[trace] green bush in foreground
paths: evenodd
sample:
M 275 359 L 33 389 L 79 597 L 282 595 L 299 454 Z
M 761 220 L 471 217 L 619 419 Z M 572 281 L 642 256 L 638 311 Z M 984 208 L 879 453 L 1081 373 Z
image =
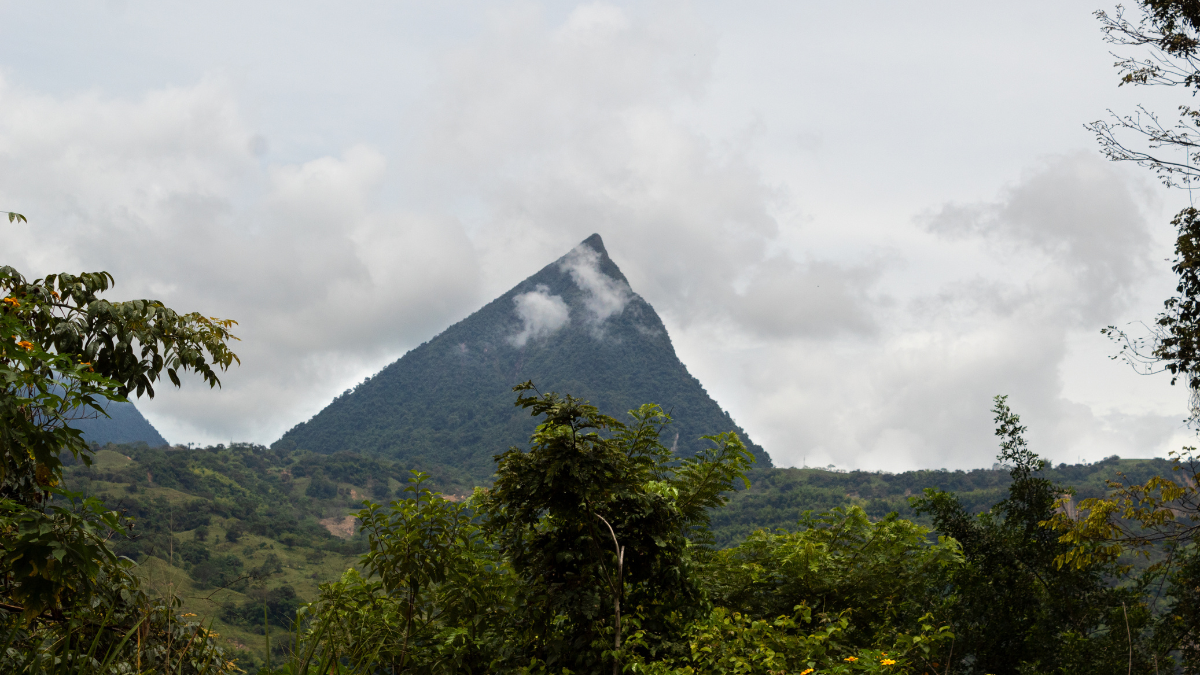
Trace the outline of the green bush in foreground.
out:
M 85 414 L 103 414 L 102 402 L 123 401 L 130 392 L 153 395 L 153 385 L 163 374 L 178 386 L 180 370 L 198 372 L 212 387 L 219 383 L 214 368 L 226 368 L 237 358 L 227 347 L 232 323 L 195 314 L 179 314 L 154 300 L 110 302 L 97 297 L 114 282 L 108 273 L 64 274 L 28 281 L 11 267 L 0 267 L 0 669 L 4 673 L 148 672 L 223 673 L 237 669 L 205 628 L 178 615 L 175 603 L 150 600 L 130 571 L 132 563 L 115 555 L 108 540 L 125 532 L 123 519 L 93 498 L 85 499 L 60 487 L 64 457 L 90 464 L 91 450 L 70 422 Z

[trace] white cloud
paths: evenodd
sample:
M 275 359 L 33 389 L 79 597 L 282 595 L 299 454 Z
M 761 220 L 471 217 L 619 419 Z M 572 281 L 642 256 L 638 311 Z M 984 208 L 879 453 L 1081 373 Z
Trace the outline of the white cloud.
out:
M 585 292 L 584 305 L 588 312 L 588 321 L 600 325 L 609 317 L 622 312 L 633 294 L 626 283 L 608 276 L 599 266 L 600 257 L 599 253 L 586 244 L 581 244 L 569 252 L 560 265 L 560 269 L 569 273 L 577 287 Z
M 533 291 L 517 295 L 513 298 L 517 315 L 521 320 L 523 325 L 520 331 L 507 340 L 516 347 L 522 347 L 531 339 L 537 340 L 551 335 L 569 323 L 569 309 L 561 296 L 549 294 L 549 289 L 544 285 L 540 285 Z
M 255 136 L 226 86 L 207 80 L 195 86 L 164 89 L 135 100 L 97 96 L 49 97 L 0 81 L 6 107 L 0 111 L 0 200 L 30 217 L 30 225 L 6 229 L 5 261 L 28 274 L 105 269 L 118 279 L 112 298 L 155 297 L 178 309 L 234 318 L 243 365 L 222 376 L 224 387 L 217 393 L 189 382 L 178 393 L 165 385 L 154 401 L 138 403 L 168 440 L 249 438 L 269 442 L 289 426 L 320 409 L 354 374 L 365 375 L 461 315 L 477 299 L 478 279 L 473 247 L 454 218 L 383 208 L 375 197 L 388 165 L 381 153 L 363 145 L 300 164 L 260 164 L 247 143 Z
M 1132 381 L 1094 331 L 1102 325 L 1152 316 L 1171 287 L 1161 229 L 1149 235 L 1156 208 L 1136 181 L 1095 158 L 1080 124 L 1111 105 L 1107 56 L 1082 5 L 1057 4 L 1037 27 L 1055 40 L 1031 39 L 1018 11 L 994 12 L 987 21 L 962 21 L 975 7 L 953 16 L 881 6 L 861 22 L 835 3 L 821 9 L 784 3 L 749 13 L 703 3 L 440 5 L 435 9 L 369 3 L 332 14 L 302 2 L 252 15 L 233 3 L 193 10 L 134 5 L 121 17 L 83 4 L 57 13 L 32 4 L 9 13 L 5 66 L 16 74 L 0 84 L 0 206 L 25 212 L 33 224 L 6 229 L 3 260 L 29 273 L 108 268 L 120 282 L 113 297 L 161 297 L 174 307 L 239 319 L 243 362 L 215 393 L 190 384 L 143 407 L 170 440 L 272 440 L 351 384 L 500 294 L 597 231 L 632 287 L 609 286 L 581 263 L 575 282 L 598 289 L 588 315 L 613 315 L 634 290 L 658 309 L 685 364 L 780 462 L 883 468 L 989 465 L 994 452 L 990 396 L 1009 392 L 1038 449 L 1056 458 L 1161 452 L 1185 411 L 1183 394 Z M 569 316 L 537 291 L 526 299 L 528 341 Z M 852 23 L 873 37 L 866 51 L 823 27 Z M 813 64 L 830 62 L 882 69 L 868 82 Z M 961 58 L 951 64 L 929 56 L 948 34 Z M 241 36 L 213 48 L 211 27 L 225 24 Z M 949 81 L 981 83 L 966 97 Z M 973 29 L 946 32 L 944 20 Z M 1067 87 L 1055 72 L 1076 73 Z
M 1149 271 L 1151 238 L 1146 219 L 1145 194 L 1123 174 L 1091 153 L 1078 153 L 1043 161 L 1019 182 L 1004 189 L 997 201 L 970 205 L 950 204 L 920 220 L 934 234 L 954 240 L 981 239 L 1015 257 L 1036 256 L 1044 261 L 1046 273 L 1066 275 L 1062 282 L 1072 285 L 1078 294 L 1068 316 L 1089 326 L 1110 320 L 1129 301 L 1128 292 Z
M 675 339 L 689 360 L 710 344 L 738 345 L 720 364 L 700 359 L 694 369 L 708 385 L 739 390 L 739 399 L 755 401 L 740 418 L 780 462 L 898 470 L 915 466 L 968 468 L 988 465 L 996 451 L 990 410 L 994 394 L 1010 394 L 1010 404 L 1026 420 L 1035 449 L 1058 461 L 1165 452 L 1177 431 L 1179 415 L 1161 412 L 1113 413 L 1065 395 L 1068 345 L 1127 315 L 1147 273 L 1147 260 L 1156 249 L 1147 226 L 1145 194 L 1139 184 L 1098 158 L 1073 155 L 1045 160 L 989 202 L 945 207 L 916 221 L 936 239 L 915 238 L 912 251 L 894 251 L 889 271 L 880 272 L 867 290 L 902 288 L 905 261 L 921 249 L 950 241 L 950 254 L 967 262 L 968 274 L 949 279 L 932 292 L 909 293 L 873 307 L 858 333 L 793 333 L 789 339 L 764 340 L 746 323 L 687 329 Z M 1108 384 L 1137 377 L 1102 357 L 1113 351 L 1102 346 L 1088 370 L 1106 369 Z M 854 303 L 833 302 L 841 312 Z

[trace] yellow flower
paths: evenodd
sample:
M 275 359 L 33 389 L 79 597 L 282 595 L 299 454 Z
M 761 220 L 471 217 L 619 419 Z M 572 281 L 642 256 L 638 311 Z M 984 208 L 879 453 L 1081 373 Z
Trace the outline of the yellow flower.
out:
M 197 616 L 196 614 L 192 613 L 186 613 L 181 616 L 186 617 L 193 617 Z
M 852 663 L 858 660 L 858 658 L 856 657 L 851 656 L 845 658 L 844 661 Z
M 888 666 L 893 665 L 897 662 L 896 661 L 892 659 L 884 659 L 881 661 L 881 665 Z
M 32 343 L 28 341 L 18 341 L 17 346 L 26 350 L 27 351 L 31 351 L 33 347 Z
M 12 297 L 7 297 L 2 300 L 2 302 L 6 303 L 15 308 L 20 306 L 19 301 Z
M 800 673 L 799 675 L 809 675 L 814 672 L 814 668 L 808 668 Z

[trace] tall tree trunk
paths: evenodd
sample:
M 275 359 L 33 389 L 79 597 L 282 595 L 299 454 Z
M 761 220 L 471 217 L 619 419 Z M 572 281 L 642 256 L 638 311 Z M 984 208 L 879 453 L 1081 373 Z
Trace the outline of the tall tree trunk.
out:
M 622 630 L 621 619 L 621 601 L 623 593 L 623 561 L 624 547 L 619 547 L 617 558 L 617 591 L 614 595 L 615 634 L 614 651 L 613 675 L 620 675 L 620 661 L 619 654 L 621 647 Z

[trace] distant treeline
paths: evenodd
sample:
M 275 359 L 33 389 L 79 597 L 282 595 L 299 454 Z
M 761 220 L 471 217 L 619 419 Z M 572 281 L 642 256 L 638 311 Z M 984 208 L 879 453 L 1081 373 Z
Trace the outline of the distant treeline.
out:
M 750 473 L 751 488 L 737 492 L 726 507 L 713 512 L 712 529 L 719 547 L 730 546 L 743 540 L 756 529 L 793 528 L 805 511 L 824 512 L 836 507 L 859 506 L 874 520 L 896 511 L 901 517 L 929 526 L 930 518 L 915 513 L 909 502 L 910 496 L 920 496 L 927 487 L 954 493 L 970 513 L 982 513 L 1004 498 L 1011 482 L 1008 468 L 961 470 L 923 470 L 892 473 L 859 471 L 841 472 L 811 468 L 780 468 L 756 469 Z M 1113 456 L 1094 463 L 1069 465 L 1061 464 L 1044 472 L 1048 480 L 1075 487 L 1077 500 L 1107 495 L 1105 480 L 1116 480 L 1119 472 L 1135 483 L 1144 482 L 1154 475 L 1169 475 L 1172 465 L 1167 459 L 1123 459 Z

